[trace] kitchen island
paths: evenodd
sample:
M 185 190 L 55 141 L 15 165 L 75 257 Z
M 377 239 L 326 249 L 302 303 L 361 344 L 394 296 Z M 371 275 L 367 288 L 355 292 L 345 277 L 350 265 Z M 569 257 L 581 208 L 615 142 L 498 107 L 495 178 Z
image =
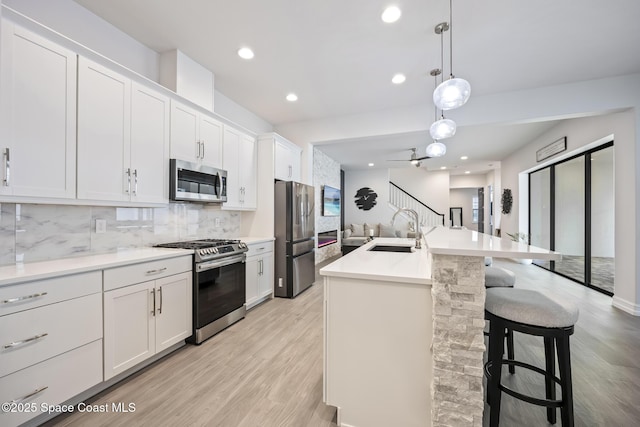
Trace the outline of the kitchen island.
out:
M 557 253 L 468 230 L 433 227 L 424 230 L 423 248 L 407 252 L 372 251 L 375 246 L 414 246 L 414 239 L 375 239 L 320 270 L 325 285 L 324 388 L 324 403 L 338 407 L 338 425 L 361 427 L 397 425 L 408 426 L 435 426 L 446 425 L 481 426 L 483 409 L 482 372 L 484 346 L 484 256 L 554 260 L 560 257 Z

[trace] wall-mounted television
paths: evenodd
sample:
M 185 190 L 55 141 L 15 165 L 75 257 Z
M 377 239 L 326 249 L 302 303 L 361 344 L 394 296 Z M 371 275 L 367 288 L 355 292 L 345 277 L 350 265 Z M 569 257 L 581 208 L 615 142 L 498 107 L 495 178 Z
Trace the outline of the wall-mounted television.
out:
M 324 184 L 322 191 L 322 216 L 340 216 L 340 189 L 334 188 Z

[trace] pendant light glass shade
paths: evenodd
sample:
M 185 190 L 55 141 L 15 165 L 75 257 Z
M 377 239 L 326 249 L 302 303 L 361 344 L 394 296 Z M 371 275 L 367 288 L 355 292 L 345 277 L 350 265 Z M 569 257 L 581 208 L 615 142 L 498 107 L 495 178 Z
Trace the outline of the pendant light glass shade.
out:
M 442 116 L 441 118 L 433 123 L 430 128 L 430 134 L 432 139 L 436 140 L 440 140 L 444 139 L 449 138 L 455 135 L 457 127 L 455 122 L 451 119 L 447 119 Z
M 446 145 L 440 142 L 436 141 L 433 142 L 426 147 L 426 155 L 430 157 L 440 157 L 445 155 L 446 153 Z
M 433 94 L 433 100 L 435 105 L 441 110 L 449 110 L 457 108 L 463 105 L 468 101 L 471 91 L 470 85 L 466 80 L 459 78 L 451 78 L 443 82 L 437 87 Z

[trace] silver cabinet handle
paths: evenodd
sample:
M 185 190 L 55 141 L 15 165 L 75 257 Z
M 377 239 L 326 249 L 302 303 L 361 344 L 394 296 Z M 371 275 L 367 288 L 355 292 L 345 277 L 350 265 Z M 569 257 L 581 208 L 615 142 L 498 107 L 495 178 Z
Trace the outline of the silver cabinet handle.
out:
M 259 269 L 259 275 L 263 275 L 264 271 L 263 266 L 263 261 L 261 258 L 259 261 L 260 268 Z
M 133 173 L 134 179 L 134 189 L 133 194 L 136 195 L 137 195 L 138 189 L 138 174 L 137 169 L 134 169 Z
M 10 343 L 3 346 L 4 349 L 14 348 L 29 343 L 47 336 L 49 334 L 47 333 L 43 333 L 23 340 Z
M 156 308 L 156 299 L 155 288 L 150 291 L 150 292 L 152 296 L 153 302 L 153 308 L 151 311 L 151 315 L 155 316 Z
M 163 268 L 151 270 L 146 271 L 146 274 L 149 275 L 159 274 L 167 270 L 167 267 L 163 267 Z
M 10 150 L 11 149 L 7 148 L 3 151 L 3 155 L 5 160 L 5 176 L 3 180 L 3 185 L 8 187 L 10 184 Z
M 39 388 L 28 394 L 22 397 L 14 399 L 9 403 L 19 403 L 23 402 L 47 389 L 48 389 L 48 385 L 43 387 Z
M 158 291 L 160 302 L 158 310 L 158 314 L 161 314 L 162 312 L 163 299 L 162 294 L 162 288 L 161 286 L 158 290 Z
M 126 193 L 129 194 L 131 193 L 131 169 L 129 168 L 127 168 L 125 173 L 127 176 L 127 188 Z
M 35 298 L 47 295 L 49 293 L 45 292 L 41 292 L 43 293 L 38 293 L 30 295 L 12 298 L 0 301 L 0 303 L 5 304 L 13 303 Z
M 202 157 L 200 158 L 204 159 L 205 157 L 205 145 L 204 141 L 201 142 L 202 146 Z
M 290 165 L 288 166 L 289 172 L 289 177 L 292 177 L 292 166 Z

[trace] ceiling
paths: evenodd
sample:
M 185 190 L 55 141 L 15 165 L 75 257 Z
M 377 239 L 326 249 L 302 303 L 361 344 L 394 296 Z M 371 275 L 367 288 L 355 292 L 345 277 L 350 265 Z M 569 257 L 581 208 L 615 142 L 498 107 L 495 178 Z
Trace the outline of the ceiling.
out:
M 216 90 L 276 126 L 370 112 L 430 105 L 434 82 L 428 71 L 440 67 L 440 37 L 434 33 L 435 24 L 450 20 L 447 0 L 334 0 L 312 1 L 288 0 L 180 0 L 74 0 L 157 52 L 178 48 L 190 57 L 214 72 Z M 638 0 L 540 0 L 525 2 L 509 0 L 455 0 L 453 6 L 454 73 L 472 83 L 472 97 L 640 72 L 640 27 L 636 24 L 640 13 Z M 502 126 L 499 133 L 491 127 L 459 128 L 444 159 L 429 160 L 429 168 L 458 166 L 457 171 L 466 167 L 459 160 L 459 155 L 467 155 L 479 164 L 494 164 L 555 124 L 547 122 Z M 366 149 L 377 166 L 386 159 L 410 157 L 410 147 L 421 147 L 421 156 L 429 137 L 423 133 L 408 132 L 393 136 L 335 142 L 319 148 L 348 168 L 361 168 L 362 152 Z M 398 23 L 384 24 L 379 17 L 388 4 L 396 4 L 404 11 Z M 247 62 L 235 54 L 242 45 L 254 49 L 255 58 Z M 399 71 L 408 77 L 403 85 L 393 85 L 390 80 Z M 300 99 L 294 103 L 286 101 L 284 96 L 294 91 Z M 471 151 L 482 148 L 481 157 Z M 450 72 L 445 56 L 445 74 Z

